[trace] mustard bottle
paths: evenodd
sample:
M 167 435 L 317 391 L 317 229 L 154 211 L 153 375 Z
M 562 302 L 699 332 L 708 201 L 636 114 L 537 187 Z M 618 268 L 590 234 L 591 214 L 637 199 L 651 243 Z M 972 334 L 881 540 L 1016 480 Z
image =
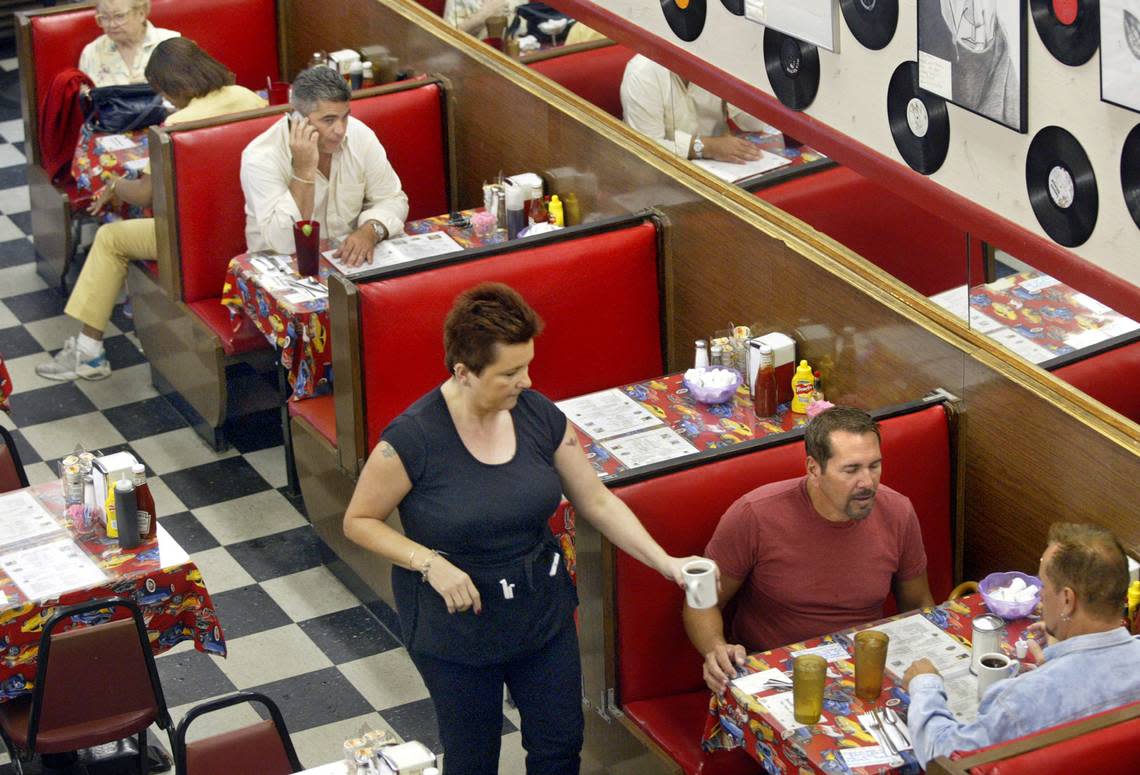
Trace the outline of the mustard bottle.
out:
M 793 377 L 791 384 L 793 395 L 790 405 L 790 410 L 795 413 L 804 414 L 812 401 L 814 390 L 814 373 L 807 360 L 801 360 Z
M 563 205 L 558 195 L 552 195 L 548 208 L 550 221 L 558 226 L 565 226 Z

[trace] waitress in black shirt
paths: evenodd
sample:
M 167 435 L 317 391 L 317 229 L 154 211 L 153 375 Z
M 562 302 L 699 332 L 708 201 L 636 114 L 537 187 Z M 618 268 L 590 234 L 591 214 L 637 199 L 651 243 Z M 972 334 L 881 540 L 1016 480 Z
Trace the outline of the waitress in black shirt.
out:
M 565 416 L 550 400 L 530 389 L 528 370 L 542 321 L 516 291 L 502 284 L 486 283 L 460 294 L 445 322 L 444 340 L 449 380 L 414 403 L 387 427 L 362 472 L 344 520 L 348 538 L 393 562 L 393 585 L 404 641 L 433 698 L 449 775 L 493 775 L 498 772 L 504 682 L 519 708 L 528 775 L 577 774 L 583 734 L 580 664 L 574 613 L 578 597 L 547 524 L 564 492 L 578 512 L 618 547 L 681 585 L 684 559 L 670 556 L 655 542 L 627 506 L 600 483 Z M 384 522 L 397 506 L 406 533 L 402 534 Z

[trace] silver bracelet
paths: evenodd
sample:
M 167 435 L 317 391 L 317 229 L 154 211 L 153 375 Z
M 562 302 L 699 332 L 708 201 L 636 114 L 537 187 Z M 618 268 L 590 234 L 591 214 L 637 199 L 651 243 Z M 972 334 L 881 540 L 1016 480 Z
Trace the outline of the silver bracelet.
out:
M 295 174 L 291 174 L 292 180 L 300 182 L 307 185 L 315 185 L 316 180 L 311 180 L 305 179 L 300 177 Z

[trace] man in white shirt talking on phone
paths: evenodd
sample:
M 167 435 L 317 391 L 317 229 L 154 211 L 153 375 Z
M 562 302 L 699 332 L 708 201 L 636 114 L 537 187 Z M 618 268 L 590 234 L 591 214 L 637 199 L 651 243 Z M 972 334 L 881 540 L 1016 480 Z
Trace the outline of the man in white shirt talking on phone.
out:
M 373 249 L 382 240 L 401 231 L 408 212 L 408 200 L 379 140 L 369 127 L 349 115 L 351 91 L 334 69 L 321 66 L 302 71 L 293 83 L 291 97 L 292 112 L 251 141 L 242 153 L 241 182 L 245 201 L 247 250 L 294 254 L 293 223 L 302 220 L 316 220 L 320 225 L 322 238 L 341 241 L 335 256 L 352 267 L 371 261 Z

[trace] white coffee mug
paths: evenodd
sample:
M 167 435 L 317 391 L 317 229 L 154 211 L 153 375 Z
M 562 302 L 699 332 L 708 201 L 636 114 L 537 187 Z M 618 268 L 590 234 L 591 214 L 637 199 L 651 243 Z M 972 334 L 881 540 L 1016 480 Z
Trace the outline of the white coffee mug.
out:
M 689 607 L 696 609 L 708 609 L 717 605 L 716 563 L 708 559 L 701 558 L 687 562 L 682 568 L 686 592 L 686 600 Z
M 977 694 L 979 701 L 990 686 L 999 681 L 1016 676 L 1020 664 L 1001 653 L 989 652 L 981 655 L 978 661 L 977 682 Z

